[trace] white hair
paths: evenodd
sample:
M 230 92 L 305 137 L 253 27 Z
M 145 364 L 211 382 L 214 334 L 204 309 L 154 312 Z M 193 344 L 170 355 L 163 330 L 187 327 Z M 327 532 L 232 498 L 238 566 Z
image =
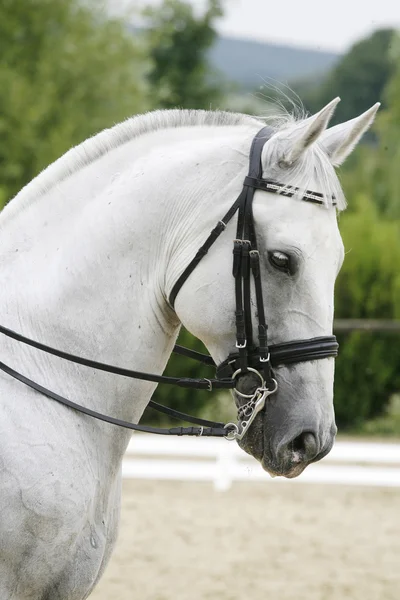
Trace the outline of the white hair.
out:
M 41 172 L 16 195 L 18 202 L 14 204 L 15 210 L 23 208 L 35 198 L 46 193 L 54 186 L 67 178 L 83 167 L 92 163 L 114 149 L 144 134 L 162 129 L 192 126 L 245 126 L 262 127 L 267 123 L 280 132 L 293 126 L 301 120 L 292 114 L 283 112 L 265 117 L 254 117 L 238 113 L 219 111 L 191 110 L 172 109 L 174 110 L 159 110 L 132 117 L 108 129 L 104 130 L 71 149 Z M 282 182 L 297 186 L 303 191 L 307 189 L 310 177 L 318 181 L 327 205 L 332 203 L 330 199 L 335 196 L 338 210 L 344 209 L 346 204 L 338 179 L 323 148 L 316 143 L 313 144 L 287 173 L 290 180 Z M 273 146 L 268 161 L 272 166 L 277 157 L 278 147 Z M 9 205 L 6 211 L 9 217 L 12 211 Z

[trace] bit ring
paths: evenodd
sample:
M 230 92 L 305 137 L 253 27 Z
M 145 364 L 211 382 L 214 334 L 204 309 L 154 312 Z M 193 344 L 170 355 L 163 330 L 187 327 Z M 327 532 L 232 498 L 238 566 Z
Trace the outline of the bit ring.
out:
M 258 389 L 260 388 L 264 388 L 265 384 L 264 378 L 262 376 L 259 371 L 251 367 L 247 367 L 247 371 L 249 371 L 255 373 L 260 379 L 261 384 Z M 240 397 L 245 398 L 254 398 L 256 392 L 253 394 L 244 394 L 236 389 L 235 387 L 234 389 L 235 393 L 239 395 Z M 241 370 L 240 368 L 234 372 L 232 376 L 232 380 L 236 378 L 238 374 L 242 372 L 242 368 Z

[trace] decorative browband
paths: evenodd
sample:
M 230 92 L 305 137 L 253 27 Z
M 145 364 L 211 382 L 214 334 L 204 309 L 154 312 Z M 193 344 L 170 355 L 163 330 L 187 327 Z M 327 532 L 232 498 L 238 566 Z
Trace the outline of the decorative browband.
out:
M 265 179 L 260 179 L 248 176 L 245 176 L 244 185 L 272 193 L 280 194 L 288 197 L 292 197 L 299 192 L 300 188 L 280 183 L 273 180 Z M 324 194 L 307 190 L 303 194 L 301 200 L 323 205 L 324 203 Z M 335 196 L 331 196 L 332 205 L 336 205 Z

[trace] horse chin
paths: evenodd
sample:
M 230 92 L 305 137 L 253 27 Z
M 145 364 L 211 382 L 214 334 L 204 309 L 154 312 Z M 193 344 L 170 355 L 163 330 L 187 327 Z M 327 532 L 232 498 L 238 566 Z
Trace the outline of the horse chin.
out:
M 240 448 L 250 455 L 257 459 L 257 460 L 265 471 L 273 478 L 278 476 L 290 479 L 296 478 L 302 473 L 309 463 L 305 462 L 294 464 L 292 462 L 277 464 L 271 461 L 271 459 L 265 451 L 263 431 L 261 419 L 257 419 L 243 440 L 238 442 Z
M 262 415 L 257 416 L 249 430 L 242 440 L 238 441 L 239 447 L 247 453 L 255 458 L 261 465 L 264 470 L 273 478 L 278 476 L 290 479 L 298 477 L 305 469 L 308 465 L 310 461 L 305 461 L 294 463 L 292 455 L 283 457 L 279 463 L 273 460 L 269 453 L 264 434 L 264 428 Z
M 272 466 L 268 460 L 264 458 L 260 461 L 263 468 L 271 477 L 275 477 L 279 476 L 284 477 L 288 479 L 292 479 L 298 477 L 304 470 L 307 467 L 308 463 L 297 464 L 297 465 L 286 468 L 284 466 L 280 467 Z

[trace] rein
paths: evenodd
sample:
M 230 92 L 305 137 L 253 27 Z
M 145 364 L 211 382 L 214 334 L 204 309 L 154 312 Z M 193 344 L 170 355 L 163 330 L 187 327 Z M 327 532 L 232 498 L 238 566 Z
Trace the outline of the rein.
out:
M 159 404 L 151 400 L 147 406 L 168 415 L 199 426 L 193 427 L 158 428 L 136 424 L 108 416 L 80 405 L 47 389 L 0 361 L 0 370 L 43 395 L 77 411 L 97 419 L 132 430 L 164 435 L 182 435 L 212 437 L 224 437 L 229 440 L 242 439 L 257 415 L 264 408 L 267 397 L 276 392 L 278 386 L 271 367 L 338 356 L 338 344 L 334 335 L 269 345 L 267 334 L 268 327 L 265 317 L 259 259 L 252 207 L 255 190 L 258 189 L 291 197 L 297 192 L 297 188 L 262 178 L 261 152 L 264 146 L 274 132 L 270 127 L 263 127 L 253 139 L 249 159 L 250 163 L 248 175 L 245 179 L 241 193 L 224 217 L 219 221 L 197 253 L 173 286 L 169 300 L 172 309 L 182 286 L 236 213 L 238 212 L 237 231 L 233 249 L 233 275 L 235 282 L 236 351 L 230 354 L 218 367 L 210 356 L 178 346 L 174 347 L 173 352 L 186 356 L 207 365 L 216 367 L 216 378 L 180 378 L 135 371 L 95 361 L 59 350 L 31 339 L 0 325 L 0 333 L 17 341 L 68 361 L 99 370 L 125 377 L 195 389 L 211 391 L 215 389 L 234 389 L 236 395 L 248 401 L 238 409 L 238 423 L 225 424 L 194 417 Z M 238 376 L 251 372 L 261 381 L 253 394 L 247 395 L 240 392 L 236 387 Z M 251 310 L 250 274 L 254 279 L 258 325 L 258 346 L 254 345 Z M 324 205 L 323 195 L 317 192 L 307 191 L 303 194 L 302 200 Z

